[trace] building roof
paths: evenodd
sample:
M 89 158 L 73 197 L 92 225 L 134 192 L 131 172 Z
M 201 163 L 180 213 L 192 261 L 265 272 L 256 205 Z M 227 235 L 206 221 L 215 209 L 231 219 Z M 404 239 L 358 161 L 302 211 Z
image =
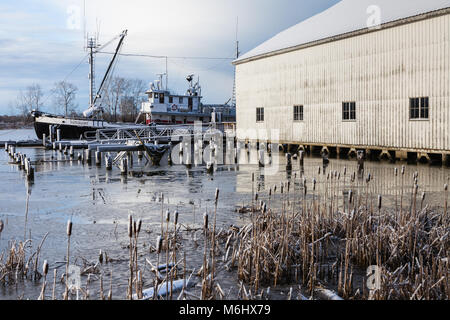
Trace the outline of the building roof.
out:
M 322 12 L 294 26 L 283 31 L 237 59 L 233 63 L 239 63 L 245 60 L 272 53 L 282 50 L 295 47 L 360 30 L 368 29 L 378 16 L 380 24 L 384 24 L 450 7 L 450 0 L 342 0 L 337 4 Z

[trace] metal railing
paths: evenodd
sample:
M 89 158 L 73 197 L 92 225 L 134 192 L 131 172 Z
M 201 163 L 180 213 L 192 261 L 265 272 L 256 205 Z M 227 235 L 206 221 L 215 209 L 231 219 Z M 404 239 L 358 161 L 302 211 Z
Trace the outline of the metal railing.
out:
M 222 131 L 231 129 L 229 124 L 215 123 L 205 123 L 207 124 L 187 125 L 153 125 L 142 127 L 144 126 L 127 126 L 118 128 L 102 129 L 85 133 L 85 138 L 89 140 L 103 141 L 112 140 L 118 141 L 135 140 L 141 140 L 145 141 L 163 139 L 168 139 L 174 136 L 186 136 L 195 134 Z

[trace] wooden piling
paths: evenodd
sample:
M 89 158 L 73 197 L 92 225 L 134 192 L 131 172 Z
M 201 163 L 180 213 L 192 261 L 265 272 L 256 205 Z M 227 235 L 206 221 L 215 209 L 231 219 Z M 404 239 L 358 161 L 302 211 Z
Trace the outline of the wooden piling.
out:
M 91 151 L 89 149 L 85 149 L 84 152 L 84 156 L 85 162 L 89 164 L 91 161 Z
M 101 152 L 97 151 L 95 153 L 95 163 L 97 166 L 101 166 Z
M 128 167 L 128 159 L 125 157 L 121 159 L 121 175 L 125 176 L 127 175 Z
M 112 170 L 112 158 L 110 154 L 107 154 L 105 157 L 105 162 L 106 170 Z
M 357 153 L 358 168 L 358 172 L 360 172 L 364 170 L 364 151 L 360 150 Z

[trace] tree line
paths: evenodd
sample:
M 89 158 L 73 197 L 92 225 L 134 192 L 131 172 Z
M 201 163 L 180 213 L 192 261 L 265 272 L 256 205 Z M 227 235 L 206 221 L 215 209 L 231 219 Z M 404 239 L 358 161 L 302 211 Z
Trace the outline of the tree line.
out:
M 89 105 L 88 100 L 80 109 L 76 99 L 78 92 L 77 86 L 72 83 L 65 81 L 60 81 L 55 83 L 52 89 L 48 92 L 48 96 L 44 96 L 44 91 L 40 84 L 33 84 L 20 91 L 15 101 L 10 102 L 10 109 L 19 115 L 25 123 L 32 121 L 30 113 L 32 110 L 52 112 L 59 115 L 63 115 L 67 117 L 77 117 L 82 116 L 82 111 L 88 109 Z M 141 104 L 145 99 L 146 86 L 144 81 L 140 79 L 134 79 L 119 77 L 114 77 L 101 93 L 102 95 L 96 104 L 102 106 L 104 111 L 102 115 L 104 120 L 111 121 L 134 122 L 138 115 Z

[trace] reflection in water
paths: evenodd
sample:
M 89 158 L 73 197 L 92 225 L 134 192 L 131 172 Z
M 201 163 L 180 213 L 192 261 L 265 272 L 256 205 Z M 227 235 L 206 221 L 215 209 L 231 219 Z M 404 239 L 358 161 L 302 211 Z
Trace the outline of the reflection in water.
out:
M 357 161 L 331 159 L 325 168 L 321 158 L 305 158 L 303 168 L 299 164 L 299 160 L 292 160 L 292 170 L 286 170 L 286 157 L 281 153 L 278 158 L 278 170 L 274 173 L 270 171 L 270 165 L 263 169 L 258 166 L 256 148 L 250 144 L 249 152 L 241 145 L 239 165 L 216 166 L 214 174 L 208 175 L 204 166 L 194 166 L 188 171 L 185 166 L 168 166 L 162 162 L 162 167 L 147 166 L 147 160 L 135 157 L 128 176 L 122 176 L 116 166 L 108 173 L 104 167 L 83 164 L 58 151 L 38 149 L 23 149 L 17 151 L 26 153 L 36 164 L 35 184 L 27 187 L 32 191 L 27 229 L 32 229 L 33 242 L 39 242 L 43 234 L 50 232 L 41 254 L 51 262 L 63 260 L 65 255 L 65 224 L 68 218 L 74 217 L 74 252 L 93 261 L 98 258 L 99 249 L 108 251 L 109 255 L 119 260 L 127 258 L 126 226 L 128 214 L 143 220 L 145 232 L 141 240 L 147 247 L 141 254 L 144 258 L 149 256 L 149 249 L 159 234 L 161 207 L 159 195 L 164 194 L 164 209 L 180 211 L 180 223 L 186 225 L 201 224 L 201 216 L 205 211 L 211 213 L 214 206 L 214 193 L 216 188 L 220 188 L 220 198 L 217 219 L 218 227 L 226 229 L 231 225 L 241 226 L 249 222 L 249 217 L 235 212 L 236 207 L 248 204 L 251 200 L 252 189 L 260 193 L 260 199 L 264 199 L 273 186 L 280 186 L 280 182 L 291 181 L 291 199 L 296 200 L 302 198 L 303 178 L 312 191 L 312 178 L 317 180 L 317 194 L 323 193 L 332 184 L 327 178 L 330 173 L 338 172 L 342 175 L 339 180 L 333 180 L 342 198 L 342 192 L 352 188 L 356 192 L 365 193 L 367 187 L 373 195 L 382 194 L 386 202 L 392 204 L 403 188 L 407 203 L 413 186 L 413 173 L 418 172 L 419 192 L 427 192 L 426 203 L 431 206 L 442 205 L 444 193 L 444 184 L 449 182 L 449 168 L 424 165 L 407 165 L 404 177 L 399 173 L 403 163 L 392 164 L 384 162 L 366 162 L 364 173 L 352 183 L 349 178 L 357 169 Z M 7 164 L 6 152 L 0 152 L 0 201 L 1 205 L 0 218 L 9 221 L 2 235 L 3 239 L 22 239 L 24 231 L 26 180 L 16 166 Z M 117 262 L 114 266 L 114 297 L 123 297 L 126 291 L 128 270 L 126 263 Z M 197 268 L 202 262 L 197 248 L 188 234 L 181 250 L 186 250 L 188 267 Z M 236 286 L 235 274 L 226 272 L 219 275 L 219 281 L 224 290 Z M 24 285 L 25 297 L 36 298 L 39 294 L 39 287 L 28 287 Z M 1 297 L 17 298 L 17 292 L 0 292 Z M 368 186 L 365 179 L 370 172 L 372 179 Z M 394 176 L 394 168 L 398 168 L 398 176 Z M 0 248 L 5 245 L 6 241 L 0 241 Z M 252 172 L 256 180 L 252 185 Z M 249 161 L 254 165 L 243 165 Z

